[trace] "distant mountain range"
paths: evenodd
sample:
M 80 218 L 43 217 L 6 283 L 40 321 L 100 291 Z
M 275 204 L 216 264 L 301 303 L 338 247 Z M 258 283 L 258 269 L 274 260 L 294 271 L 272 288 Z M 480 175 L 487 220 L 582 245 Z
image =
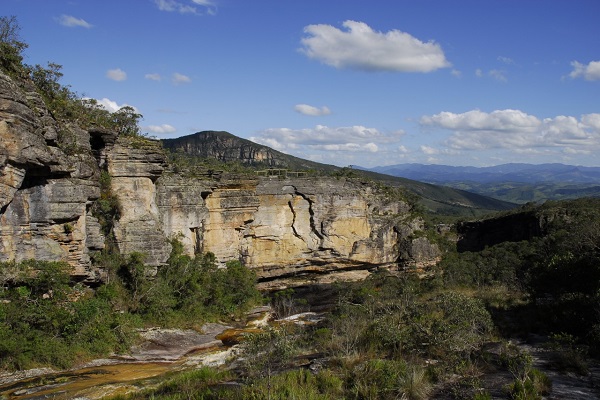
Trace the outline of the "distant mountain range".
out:
M 413 164 L 401 164 L 371 168 L 359 168 L 381 173 L 413 179 L 425 182 L 436 183 L 466 182 L 489 183 L 512 182 L 536 184 L 552 182 L 557 183 L 600 183 L 600 167 L 587 167 L 562 164 L 558 163 L 540 164 L 513 163 L 487 167 L 464 167 L 460 166 Z
M 551 163 L 538 165 L 522 163 L 512 163 L 489 167 L 460 167 L 444 165 L 409 164 L 401 164 L 371 168 L 355 167 L 361 169 L 435 184 L 439 184 L 465 190 L 511 202 L 522 203 L 532 201 L 536 202 L 555 199 L 569 199 L 581 197 L 600 197 L 600 167 L 588 167 Z

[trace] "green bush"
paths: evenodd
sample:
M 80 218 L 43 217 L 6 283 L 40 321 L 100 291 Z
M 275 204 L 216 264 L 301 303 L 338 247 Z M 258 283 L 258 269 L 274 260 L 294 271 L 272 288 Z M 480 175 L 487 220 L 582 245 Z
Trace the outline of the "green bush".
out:
M 236 261 L 227 263 L 226 268 L 218 268 L 213 253 L 199 254 L 193 257 L 183 254 L 183 246 L 175 239 L 172 243 L 172 251 L 166 265 L 159 268 L 156 276 L 152 277 L 143 271 L 143 264 L 138 260 L 127 265 L 123 271 L 122 275 L 132 297 L 132 304 L 138 304 L 140 314 L 147 319 L 164 324 L 198 323 L 205 320 L 241 315 L 253 305 L 263 300 L 256 288 L 256 274 Z
M 120 315 L 113 312 L 111 305 L 101 297 L 96 297 L 81 286 L 70 286 L 69 266 L 63 263 L 34 261 L 30 260 L 19 264 L 20 274 L 9 288 L 2 292 L 0 306 L 0 367 L 8 369 L 21 369 L 44 365 L 67 367 L 80 358 L 84 359 L 97 355 L 102 355 L 127 345 L 131 332 Z

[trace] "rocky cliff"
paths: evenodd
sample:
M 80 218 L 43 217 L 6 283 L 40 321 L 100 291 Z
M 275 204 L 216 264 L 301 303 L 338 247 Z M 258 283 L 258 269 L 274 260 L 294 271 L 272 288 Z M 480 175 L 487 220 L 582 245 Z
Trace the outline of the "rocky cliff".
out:
M 211 251 L 219 261 L 239 260 L 254 269 L 263 280 L 277 279 L 310 273 L 315 274 L 338 273 L 342 271 L 361 269 L 406 267 L 417 262 L 435 262 L 440 253 L 437 247 L 427 243 L 427 247 L 431 250 L 426 257 L 411 257 L 404 249 L 422 248 L 424 244 L 413 238 L 413 232 L 423 229 L 422 221 L 412 218 L 407 204 L 368 184 L 351 180 L 326 178 L 320 180 L 296 178 L 292 179 L 223 177 L 218 180 L 194 180 L 192 184 L 178 176 L 164 176 L 157 181 L 157 203 L 163 231 L 180 238 L 189 253 L 196 251 Z
M 91 281 L 101 279 L 102 271 L 94 269 L 90 256 L 103 248 L 105 240 L 98 219 L 93 215 L 94 204 L 101 196 L 100 171 L 111 176 L 109 190 L 118 200 L 118 216 L 112 230 L 116 247 L 122 253 L 143 252 L 149 265 L 159 266 L 167 260 L 171 247 L 169 239 L 180 239 L 188 253 L 213 252 L 222 265 L 230 260 L 239 260 L 256 271 L 264 281 L 309 274 L 327 274 L 345 271 L 406 267 L 410 265 L 435 262 L 440 253 L 436 246 L 413 238 L 415 232 L 423 229 L 422 220 L 411 216 L 409 205 L 378 186 L 356 180 L 328 178 L 312 179 L 199 174 L 176 174 L 166 167 L 166 156 L 160 142 L 138 137 L 120 137 L 101 129 L 83 130 L 75 125 L 56 122 L 34 90 L 15 83 L 0 72 L 0 261 L 35 259 L 68 261 L 76 278 Z
M 468 251 L 482 251 L 485 247 L 495 245 L 506 241 L 515 242 L 526 240 L 530 240 L 535 237 L 540 236 L 544 233 L 544 220 L 533 211 L 530 210 L 482 220 L 461 223 L 457 227 L 458 233 L 460 238 L 457 243 L 457 248 L 459 252 Z
M 98 222 L 90 213 L 91 203 L 100 196 L 98 181 L 100 169 L 92 151 L 90 133 L 69 125 L 59 127 L 45 107 L 41 98 L 31 86 L 20 87 L 4 74 L 0 73 L 0 261 L 14 260 L 19 261 L 32 258 L 43 260 L 66 260 L 73 266 L 73 275 L 86 279 L 96 279 L 96 272 L 91 269 L 90 252 L 103 249 L 104 243 Z

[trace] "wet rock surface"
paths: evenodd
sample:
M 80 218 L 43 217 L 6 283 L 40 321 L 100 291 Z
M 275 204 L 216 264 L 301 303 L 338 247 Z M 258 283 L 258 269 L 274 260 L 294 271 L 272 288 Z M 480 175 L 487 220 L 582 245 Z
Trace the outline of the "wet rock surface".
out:
M 185 330 L 175 329 L 166 329 L 158 328 L 150 329 L 140 332 L 143 343 L 131 349 L 128 359 L 135 361 L 175 361 L 180 359 L 186 355 L 196 351 L 208 349 L 215 349 L 223 346 L 223 342 L 216 337 L 227 329 L 231 329 L 231 326 L 214 323 L 204 324 L 201 332 L 189 329 Z
M 218 323 L 208 323 L 203 325 L 200 332 L 192 330 L 153 328 L 140 331 L 142 342 L 125 355 L 116 355 L 110 358 L 94 360 L 75 369 L 64 371 L 57 371 L 49 369 L 38 369 L 13 373 L 0 374 L 0 399 L 37 399 L 46 398 L 69 399 L 99 399 L 108 395 L 122 394 L 158 384 L 161 376 L 167 373 L 205 366 L 218 366 L 223 364 L 234 355 L 234 349 L 225 346 L 219 336 L 234 327 Z M 248 314 L 248 331 L 256 330 L 256 326 L 264 323 L 270 314 L 270 307 L 259 307 Z M 239 328 L 240 335 L 244 332 L 244 328 Z

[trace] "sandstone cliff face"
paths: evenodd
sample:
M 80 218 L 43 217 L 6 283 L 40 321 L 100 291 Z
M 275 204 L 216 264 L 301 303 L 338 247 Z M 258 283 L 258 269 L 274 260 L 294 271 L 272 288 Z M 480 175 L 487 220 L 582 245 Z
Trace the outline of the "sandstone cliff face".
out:
M 118 139 L 108 153 L 106 160 L 108 172 L 112 177 L 111 181 L 112 191 L 118 198 L 120 206 L 120 217 L 114 226 L 114 233 L 119 250 L 124 254 L 139 252 L 146 254 L 146 262 L 153 267 L 164 263 L 168 257 L 171 248 L 160 226 L 158 208 L 156 201 L 156 186 L 154 182 L 162 174 L 165 161 L 165 156 L 159 143 L 141 138 L 122 137 Z
M 91 150 L 90 134 L 74 126 L 62 126 L 62 135 L 70 139 L 71 148 L 76 150 L 75 154 L 68 154 L 60 147 L 59 128 L 46 109 L 39 95 L 31 87 L 20 88 L 5 75 L 0 74 L 0 261 L 14 260 L 19 261 L 32 258 L 43 260 L 65 260 L 73 266 L 73 275 L 83 279 L 96 279 L 96 272 L 90 269 L 90 252 L 104 248 L 104 242 L 98 222 L 90 213 L 91 204 L 100 194 L 97 180 L 99 169 Z
M 178 176 L 164 176 L 157 181 L 157 204 L 165 235 L 180 238 L 189 253 L 211 251 L 222 264 L 230 260 L 239 260 L 256 271 L 263 280 L 276 279 L 310 273 L 321 274 L 357 269 L 394 268 L 435 261 L 439 256 L 439 249 L 434 245 L 421 243 L 412 237 L 414 232 L 423 229 L 422 221 L 410 217 L 408 204 L 391 199 L 371 185 L 351 180 L 329 178 L 311 179 L 245 178 L 187 181 Z
M 255 271 L 264 281 L 309 274 L 327 274 L 378 268 L 394 268 L 435 260 L 439 253 L 436 246 L 413 238 L 415 232 L 423 229 L 421 221 L 410 216 L 409 206 L 400 200 L 390 198 L 381 188 L 354 180 L 327 178 L 285 178 L 234 176 L 184 176 L 165 171 L 165 154 L 159 142 L 142 138 L 122 137 L 101 129 L 84 130 L 74 125 L 57 124 L 33 88 L 20 87 L 0 72 L 0 261 L 35 259 L 67 262 L 73 267 L 72 274 L 79 279 L 90 281 L 101 279 L 101 272 L 92 268 L 91 255 L 105 246 L 99 222 L 92 214 L 92 205 L 100 196 L 100 175 L 103 170 L 110 174 L 111 193 L 118 198 L 120 218 L 114 223 L 113 231 L 117 248 L 123 254 L 144 252 L 147 264 L 159 267 L 167 261 L 171 247 L 169 239 L 178 238 L 188 253 L 213 252 L 222 265 L 231 260 L 240 260 Z

